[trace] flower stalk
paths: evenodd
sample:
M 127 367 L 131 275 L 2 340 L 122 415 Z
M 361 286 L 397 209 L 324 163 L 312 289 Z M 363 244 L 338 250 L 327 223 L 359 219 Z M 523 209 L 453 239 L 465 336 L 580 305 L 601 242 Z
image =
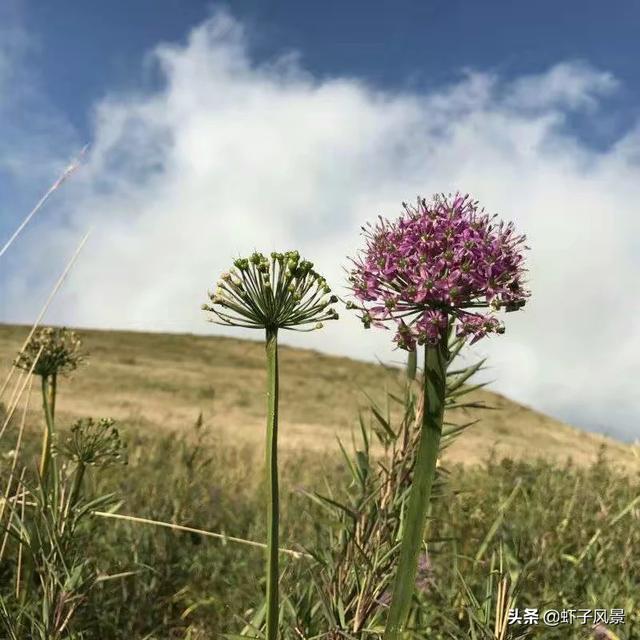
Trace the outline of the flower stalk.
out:
M 41 455 L 39 469 L 43 488 L 46 494 L 52 461 L 52 443 L 55 432 L 55 415 L 58 375 L 74 371 L 84 361 L 84 354 L 80 352 L 81 342 L 76 333 L 65 328 L 45 327 L 34 334 L 14 361 L 14 366 L 37 375 L 41 378 L 41 385 L 43 408 L 45 423 L 43 431 Z
M 279 610 L 279 494 L 277 449 L 278 443 L 278 410 L 279 390 L 278 367 L 278 330 L 285 329 L 300 331 L 311 331 L 322 328 L 324 321 L 337 319 L 339 314 L 330 306 L 338 301 L 324 278 L 313 269 L 313 263 L 301 259 L 297 250 L 284 253 L 271 252 L 270 259 L 256 251 L 248 258 L 239 258 L 234 261 L 234 268 L 222 274 L 214 293 L 209 293 L 210 304 L 203 305 L 202 309 L 215 315 L 212 321 L 222 325 L 265 330 L 265 343 L 267 374 L 267 413 L 265 461 L 267 492 L 266 609 L 266 640 L 276 640 L 278 636 Z
M 45 493 L 48 485 L 48 480 L 51 457 L 51 449 L 54 433 L 55 389 L 54 383 L 49 381 L 48 376 L 41 376 L 41 385 L 43 405 L 43 410 L 45 421 L 43 432 L 41 453 L 39 471 Z
M 279 596 L 278 592 L 279 572 L 279 497 L 277 444 L 278 436 L 278 388 L 279 384 L 278 361 L 277 329 L 266 329 L 267 386 L 267 422 L 266 445 L 267 494 L 267 525 L 266 596 L 267 606 L 266 615 L 267 639 L 276 638 L 278 629 Z
M 445 333 L 437 345 L 426 345 L 424 349 L 424 400 L 421 415 L 420 438 L 416 456 L 413 479 L 410 492 L 400 550 L 399 562 L 394 585 L 390 609 L 384 635 L 384 640 L 396 640 L 402 631 L 409 612 L 416 581 L 418 562 L 423 541 L 433 482 L 435 475 L 442 431 L 446 388 L 446 371 L 448 359 L 447 334 Z
M 411 606 L 419 557 L 439 451 L 445 399 L 448 337 L 455 324 L 457 338 L 473 343 L 491 334 L 504 334 L 504 325 L 494 316 L 498 310 L 517 311 L 523 307 L 530 293 L 524 285 L 524 264 L 525 236 L 516 234 L 513 224 L 496 220 L 496 215 L 487 215 L 470 196 L 458 194 L 452 196 L 436 195 L 430 203 L 420 197 L 414 207 L 404 205 L 405 212 L 394 222 L 380 217 L 376 225 L 363 227 L 366 243 L 364 251 L 354 259 L 349 279 L 356 302 L 350 301 L 348 306 L 359 310 L 365 328 L 395 326 L 394 341 L 399 348 L 412 352 L 424 345 L 423 406 L 419 441 L 400 549 L 400 557 L 383 640 L 395 640 L 404 630 Z M 408 375 L 412 378 L 415 360 L 409 359 Z

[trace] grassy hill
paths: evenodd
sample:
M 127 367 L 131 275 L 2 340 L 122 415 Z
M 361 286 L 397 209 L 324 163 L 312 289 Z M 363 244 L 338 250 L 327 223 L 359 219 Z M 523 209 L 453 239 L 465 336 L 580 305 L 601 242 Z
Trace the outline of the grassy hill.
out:
M 113 331 L 82 330 L 81 334 L 89 363 L 60 385 L 58 412 L 63 424 L 84 416 L 113 417 L 121 423 L 124 430 L 182 430 L 193 424 L 200 411 L 222 434 L 240 444 L 262 444 L 265 382 L 263 348 L 260 342 L 217 337 Z M 357 422 L 358 408 L 367 408 L 367 395 L 384 405 L 386 388 L 392 389 L 400 374 L 379 365 L 283 346 L 281 352 L 281 441 L 284 452 L 331 450 L 336 448 L 336 435 L 346 439 Z M 498 456 L 507 455 L 516 459 L 541 458 L 562 462 L 570 457 L 578 464 L 593 463 L 604 444 L 609 458 L 620 466 L 637 469 L 640 464 L 633 448 L 603 436 L 583 432 L 492 392 L 481 389 L 473 394 L 496 410 L 472 413 L 464 419 L 479 417 L 483 420 L 464 434 L 446 454 L 451 462 L 480 463 L 494 450 Z M 28 332 L 28 327 L 0 325 L 0 366 L 7 368 Z M 39 419 L 39 399 L 32 401 L 34 420 Z
M 82 492 L 89 500 L 113 494 L 120 514 L 193 527 L 188 533 L 144 522 L 91 516 L 75 531 L 64 563 L 46 571 L 65 585 L 68 558 L 87 563 L 85 575 L 95 571 L 100 578 L 83 597 L 70 631 L 105 640 L 125 638 L 208 640 L 239 631 L 263 601 L 264 551 L 236 540 L 265 540 L 263 453 L 264 354 L 261 343 L 223 338 L 107 331 L 81 331 L 90 363 L 61 385 L 55 414 L 60 432 L 77 417 L 117 417 L 128 444 L 128 464 L 88 470 Z M 466 597 L 474 592 L 483 604 L 491 583 L 495 611 L 499 584 L 492 561 L 499 556 L 518 591 L 517 606 L 580 610 L 624 608 L 629 624 L 615 627 L 617 639 L 632 640 L 639 637 L 640 515 L 639 465 L 632 447 L 570 427 L 491 392 L 479 391 L 474 396 L 497 409 L 478 413 L 481 422 L 461 436 L 444 457 L 467 464 L 440 476 L 442 483 L 434 496 L 428 530 L 430 566 L 419 595 L 425 619 L 431 621 L 429 639 L 468 638 Z M 328 632 L 354 624 L 352 616 L 344 623 L 326 617 L 335 596 L 344 597 L 324 571 L 349 577 L 341 558 L 351 557 L 336 540 L 361 529 L 340 509 L 327 513 L 305 493 L 317 490 L 337 497 L 366 516 L 372 495 L 377 506 L 387 497 L 387 485 L 372 479 L 365 502 L 337 450 L 336 434 L 347 440 L 368 395 L 381 402 L 402 376 L 399 370 L 284 346 L 282 353 L 281 545 L 291 549 L 315 549 L 328 565 L 284 557 L 281 590 L 297 608 L 288 608 L 283 628 L 292 631 L 295 616 L 304 617 L 308 601 L 315 611 L 305 638 L 348 637 Z M 6 486 L 12 459 L 25 465 L 27 484 L 33 482 L 41 435 L 32 433 L 15 459 L 16 424 L 0 439 L 0 486 Z M 21 606 L 15 595 L 21 547 L 11 540 L 0 570 L 0 600 L 9 601 L 14 621 Z M 8 366 L 29 328 L 0 325 L 0 366 Z M 584 640 L 590 630 L 582 624 L 543 628 L 544 640 Z M 38 389 L 34 389 L 29 427 L 41 430 L 42 418 Z M 76 477 L 73 466 L 56 465 L 66 489 Z M 195 530 L 227 534 L 237 541 L 200 536 Z M 45 611 L 38 591 L 31 597 L 33 611 Z M 603 444 L 615 465 L 603 463 L 599 455 Z M 520 461 L 488 459 L 492 450 Z M 362 569 L 361 550 L 349 562 Z M 192 428 L 201 410 L 206 423 Z M 554 464 L 571 457 L 578 465 Z M 393 527 L 393 517 L 381 524 Z M 469 420 L 473 415 L 448 417 Z

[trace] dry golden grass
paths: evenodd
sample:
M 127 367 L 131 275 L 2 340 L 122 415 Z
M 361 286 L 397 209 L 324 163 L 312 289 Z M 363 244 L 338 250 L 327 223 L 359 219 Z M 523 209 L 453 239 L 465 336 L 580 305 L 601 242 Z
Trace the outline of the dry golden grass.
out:
M 122 423 L 125 430 L 182 429 L 192 424 L 200 411 L 225 435 L 241 444 L 250 443 L 262 444 L 265 382 L 263 347 L 260 342 L 217 337 L 113 331 L 81 330 L 84 348 L 89 354 L 89 364 L 59 385 L 58 424 L 67 424 L 80 416 L 113 417 Z M 357 423 L 357 407 L 367 407 L 366 393 L 383 403 L 386 389 L 399 374 L 377 365 L 284 346 L 281 350 L 281 444 L 284 451 L 292 454 L 300 450 L 332 451 L 336 449 L 336 435 L 346 440 Z M 481 390 L 472 395 L 497 409 L 448 417 L 466 421 L 480 416 L 483 420 L 464 434 L 447 452 L 447 459 L 454 462 L 474 463 L 486 459 L 492 451 L 515 458 L 573 459 L 578 465 L 595 462 L 602 445 L 606 446 L 607 456 L 619 466 L 637 470 L 640 466 L 634 448 L 606 437 L 583 432 L 492 392 Z M 0 363 L 8 366 L 28 332 L 28 327 L 0 325 Z M 39 419 L 39 408 L 34 401 L 31 421 Z

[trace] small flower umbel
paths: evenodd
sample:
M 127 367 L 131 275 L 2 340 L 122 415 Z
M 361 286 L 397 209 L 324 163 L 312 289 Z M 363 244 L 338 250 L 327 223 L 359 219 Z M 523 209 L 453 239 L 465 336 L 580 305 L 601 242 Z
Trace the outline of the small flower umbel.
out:
M 54 446 L 56 452 L 63 455 L 75 463 L 86 466 L 105 467 L 115 464 L 126 464 L 126 446 L 123 442 L 113 419 L 107 418 L 102 418 L 97 421 L 91 418 L 77 420 L 72 426 L 69 435 L 60 443 Z
M 337 319 L 339 314 L 330 306 L 339 300 L 331 291 L 325 279 L 313 269 L 313 263 L 301 259 L 297 250 L 284 253 L 272 253 L 270 259 L 257 251 L 249 257 L 235 260 L 233 269 L 221 276 L 216 292 L 208 294 L 212 304 L 205 304 L 202 308 L 215 314 L 220 324 L 268 330 L 286 329 L 305 331 L 321 328 L 323 321 Z
M 276 640 L 278 634 L 279 602 L 278 593 L 279 571 L 278 564 L 279 542 L 279 502 L 277 448 L 278 420 L 278 391 L 279 387 L 277 337 L 280 329 L 308 331 L 322 328 L 324 321 L 338 319 L 338 314 L 331 305 L 338 301 L 324 278 L 313 269 L 313 263 L 301 258 L 297 250 L 284 253 L 271 253 L 270 258 L 256 251 L 249 257 L 235 260 L 233 270 L 223 274 L 214 293 L 209 293 L 211 304 L 204 304 L 201 309 L 213 313 L 218 324 L 264 330 L 266 338 L 267 380 L 267 430 L 266 437 L 267 503 L 266 620 L 266 640 Z
M 394 339 L 398 347 L 412 352 L 424 345 L 423 394 L 424 401 L 420 417 L 420 436 L 404 523 L 398 565 L 383 640 L 396 640 L 403 633 L 415 589 L 417 570 L 439 450 L 445 403 L 447 365 L 449 361 L 448 338 L 455 325 L 459 337 L 471 337 L 471 344 L 491 333 L 504 333 L 504 328 L 493 313 L 498 310 L 514 311 L 520 309 L 530 295 L 523 284 L 525 236 L 515 234 L 513 224 L 505 224 L 488 215 L 468 195 L 438 196 L 431 202 L 419 198 L 415 207 L 404 205 L 405 211 L 395 222 L 379 218 L 377 225 L 365 227 L 366 247 L 354 260 L 349 279 L 356 301 L 348 305 L 359 310 L 365 327 L 395 325 L 396 331 Z
M 61 454 L 75 464 L 75 474 L 69 500 L 71 506 L 75 505 L 79 497 L 85 472 L 88 466 L 104 468 L 116 464 L 126 464 L 126 446 L 123 442 L 113 419 L 102 418 L 96 422 L 92 417 L 76 421 L 72 426 L 69 435 L 60 443 L 53 446 L 55 454 Z
M 58 376 L 70 373 L 78 368 L 85 360 L 85 356 L 81 349 L 81 341 L 75 332 L 66 328 L 45 327 L 35 333 L 14 360 L 14 366 L 30 372 L 33 366 L 33 374 L 41 377 L 41 383 L 45 428 L 43 432 L 42 450 L 39 470 L 45 489 L 47 485 L 51 455 L 51 443 L 55 429 L 55 414 Z
M 23 351 L 18 354 L 14 361 L 15 366 L 26 371 L 30 371 L 36 358 L 40 354 L 33 370 L 34 374 L 48 379 L 59 374 L 66 374 L 76 370 L 86 357 L 81 351 L 81 340 L 74 331 L 64 328 L 45 327 L 37 331 L 28 342 Z

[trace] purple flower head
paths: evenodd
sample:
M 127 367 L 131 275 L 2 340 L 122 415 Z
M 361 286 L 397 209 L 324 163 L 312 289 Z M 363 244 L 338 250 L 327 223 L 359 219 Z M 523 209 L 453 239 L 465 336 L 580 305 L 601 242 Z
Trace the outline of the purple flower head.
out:
M 351 288 L 360 305 L 349 305 L 361 309 L 364 326 L 385 326 L 389 321 L 396 325 L 395 341 L 400 348 L 413 351 L 417 344 L 436 344 L 442 337 L 450 317 L 457 319 L 457 335 L 472 336 L 472 344 L 489 333 L 501 333 L 505 330 L 493 313 L 503 307 L 508 311 L 520 310 L 530 293 L 523 287 L 525 236 L 516 234 L 512 223 L 507 224 L 486 213 L 467 195 L 456 194 L 452 196 L 436 195 L 431 202 L 419 198 L 415 206 L 403 205 L 405 210 L 398 219 L 392 222 L 381 217 L 375 226 L 370 224 L 363 228 L 367 246 L 354 260 L 350 276 Z

